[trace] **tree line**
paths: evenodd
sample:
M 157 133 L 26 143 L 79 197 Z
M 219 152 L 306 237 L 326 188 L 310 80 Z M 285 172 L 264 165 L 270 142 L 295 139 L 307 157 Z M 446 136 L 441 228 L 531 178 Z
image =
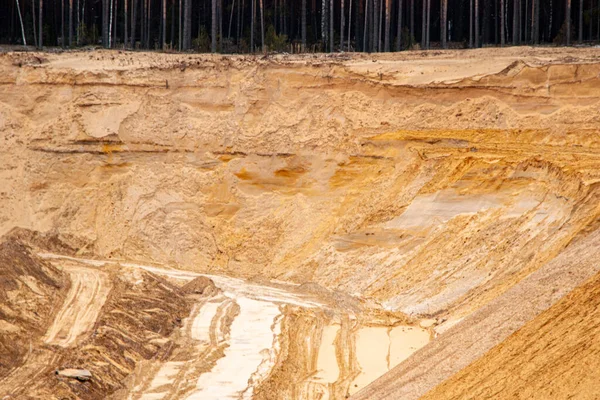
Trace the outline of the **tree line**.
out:
M 89 45 L 101 45 L 107 48 L 117 48 L 234 53 L 277 51 L 298 52 L 328 52 L 345 51 L 384 52 L 415 48 L 476 47 L 549 43 L 564 45 L 586 42 L 600 41 L 600 0 L 542 0 L 160 0 L 2 0 L 0 11 L 0 42 L 24 45 L 74 47 Z

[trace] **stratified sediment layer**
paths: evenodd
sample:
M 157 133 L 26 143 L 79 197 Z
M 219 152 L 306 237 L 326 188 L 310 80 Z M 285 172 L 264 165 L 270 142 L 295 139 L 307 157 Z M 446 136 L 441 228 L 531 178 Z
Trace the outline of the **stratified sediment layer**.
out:
M 131 379 L 118 388 L 132 398 L 165 398 L 203 396 L 207 378 L 233 390 L 221 396 L 303 399 L 352 396 L 380 374 L 401 370 L 445 342 L 454 351 L 478 337 L 466 324 L 477 319 L 479 332 L 489 332 L 488 339 L 458 362 L 441 365 L 443 373 L 422 376 L 428 383 L 406 390 L 420 396 L 477 359 L 595 273 L 592 268 L 573 269 L 577 280 L 554 274 L 548 279 L 562 290 L 542 292 L 539 305 L 500 312 L 499 305 L 527 300 L 527 287 L 542 288 L 546 280 L 534 281 L 570 254 L 583 255 L 573 241 L 592 240 L 599 214 L 598 185 L 600 178 L 600 49 L 510 49 L 379 55 L 232 57 L 95 51 L 58 54 L 2 54 L 0 62 L 0 235 L 18 226 L 40 233 L 27 234 L 70 283 L 59 292 L 69 301 L 57 305 L 58 319 L 50 319 L 44 346 L 77 346 L 109 307 L 121 268 L 147 271 L 169 282 L 182 297 L 180 327 L 160 332 L 162 344 L 121 371 Z M 200 274 L 211 275 L 216 292 L 197 299 L 180 288 Z M 252 360 L 232 383 L 223 385 L 226 370 L 240 358 Z M 241 323 L 254 327 L 251 341 L 238 342 Z M 96 285 L 79 292 L 80 274 L 92 274 Z M 365 343 L 375 343 L 372 360 L 364 353 Z M 385 386 L 363 392 L 386 397 Z M 396 389 L 409 388 L 385 377 Z

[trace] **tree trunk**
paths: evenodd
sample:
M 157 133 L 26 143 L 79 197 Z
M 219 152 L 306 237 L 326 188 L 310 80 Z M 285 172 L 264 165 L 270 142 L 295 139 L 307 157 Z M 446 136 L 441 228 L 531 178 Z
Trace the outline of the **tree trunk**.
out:
M 373 19 L 372 28 L 372 33 L 371 44 L 373 52 L 378 52 L 378 38 L 379 24 L 378 26 L 379 18 L 379 2 L 382 0 L 373 0 L 372 5 L 372 15 Z
M 212 18 L 211 23 L 211 51 L 212 53 L 216 53 L 217 47 L 217 0 L 212 0 L 211 7 Z
M 286 9 L 286 5 L 285 0 L 282 0 L 280 6 L 280 31 L 284 33 L 285 34 L 287 34 L 287 25 L 285 15 Z
M 378 20 L 377 25 L 378 23 L 377 42 L 377 50 L 378 52 L 382 52 L 383 48 L 382 47 L 382 32 L 384 25 L 385 21 L 383 19 L 383 15 L 384 1 L 386 0 L 378 0 L 379 4 L 377 5 L 379 6 L 378 11 Z
M 145 47 L 146 43 L 146 0 L 140 0 L 141 7 L 140 10 L 140 47 Z
M 265 38 L 264 19 L 264 13 L 263 0 L 259 0 L 260 11 L 261 23 L 261 45 L 263 53 L 266 53 Z
M 504 30 L 505 26 L 505 0 L 500 0 L 500 41 L 501 47 L 505 47 L 505 34 Z
M 409 49 L 413 44 L 414 39 L 415 41 L 414 34 L 415 33 L 414 26 L 414 5 L 415 7 L 414 1 L 416 0 L 410 0 L 410 32 L 409 45 Z
M 528 20 L 529 22 L 528 15 L 528 0 L 524 0 L 525 2 L 525 13 L 523 22 L 522 26 L 524 27 L 523 43 L 527 43 L 529 42 L 528 25 Z
M 38 40 L 38 44 L 40 49 L 44 48 L 43 47 L 43 0 L 40 0 L 39 3 L 38 30 L 39 37 Z
M 231 39 L 231 34 L 233 22 L 233 18 L 236 1 L 237 0 L 233 0 L 231 11 L 230 19 L 228 29 L 228 39 Z
M 384 51 L 389 53 L 390 49 L 390 26 L 391 0 L 386 0 L 385 11 L 385 24 L 384 45 Z
M 161 48 L 164 52 L 166 45 L 166 0 L 162 0 L 161 9 Z
M 343 51 L 344 45 L 344 35 L 345 23 L 344 4 L 344 0 L 341 0 L 341 8 L 340 35 L 340 51 Z
M 480 47 L 480 33 L 479 28 L 480 30 L 479 21 L 479 0 L 474 0 L 475 2 L 475 23 L 474 32 L 475 38 L 474 36 L 475 42 L 475 47 L 478 48 Z
M 426 47 L 426 28 L 427 24 L 426 20 L 427 14 L 427 0 L 422 0 L 422 28 L 421 45 L 421 49 L 425 49 Z
M 238 0 L 238 23 L 237 42 L 239 47 L 239 45 L 241 40 L 241 36 L 243 33 L 244 19 L 243 17 L 245 9 L 245 0 Z
M 588 37 L 589 41 L 592 41 L 593 35 L 593 0 L 590 0 L 590 10 L 589 29 L 588 31 L 589 33 Z
M 326 24 L 327 18 L 327 13 L 326 0 L 321 0 L 321 34 L 323 47 L 323 51 L 326 51 L 328 41 L 327 40 L 327 28 Z
M 218 0 L 217 7 L 218 31 L 218 51 L 222 53 L 223 32 L 223 0 Z
M 519 0 L 513 0 L 513 15 L 512 44 L 514 45 L 518 45 L 519 43 L 519 38 L 520 34 L 519 27 L 519 8 L 520 4 Z
M 114 0 L 113 20 L 113 33 L 112 37 L 113 47 L 116 43 L 117 39 L 117 28 L 118 28 L 117 24 L 118 6 L 118 1 L 120 0 Z
M 256 0 L 251 0 L 251 22 L 250 43 L 250 52 L 254 54 L 254 30 L 255 10 L 255 6 Z
M 302 51 L 304 52 L 306 51 L 307 39 L 307 4 L 306 5 L 307 0 L 302 0 L 302 5 L 301 3 L 302 11 L 302 23 L 301 21 L 302 27 L 301 26 L 302 31 L 301 35 L 302 37 Z
M 330 4 L 329 26 L 330 30 L 330 52 L 334 52 L 334 0 L 329 0 Z
M 69 28 L 69 47 L 72 47 L 72 43 L 73 35 L 72 36 L 73 30 L 73 0 L 69 0 L 69 20 L 68 24 Z
M 570 39 L 571 31 L 571 0 L 567 0 L 566 9 L 566 44 L 568 47 L 571 43 L 571 37 Z
M 353 0 L 349 0 L 349 4 L 348 23 L 348 33 L 347 38 L 348 42 L 347 51 L 350 52 L 351 50 L 351 32 L 352 10 L 352 6 Z
M 182 15 L 183 14 L 182 9 L 182 0 L 179 0 L 179 5 L 178 14 L 179 12 L 178 19 L 178 47 L 179 51 L 182 51 L 182 38 L 183 34 L 182 23 L 183 22 Z
M 16 0 L 17 7 L 20 24 L 21 28 L 23 45 L 26 46 L 27 46 L 27 44 L 25 36 L 24 26 L 20 7 L 19 0 Z
M 442 0 L 441 3 L 441 22 L 440 31 L 442 48 L 446 49 L 447 47 L 447 1 L 449 0 Z
M 110 10 L 109 17 L 108 36 L 108 47 L 111 48 L 112 48 L 112 26 L 113 18 L 112 20 L 113 14 L 113 0 L 110 0 Z
M 150 43 L 151 39 L 150 34 L 153 31 L 149 28 L 151 27 L 152 15 L 152 3 L 150 0 L 146 0 L 146 48 L 150 49 Z M 190 25 L 190 45 L 191 43 L 191 27 Z
M 369 0 L 366 0 L 365 5 L 365 15 L 363 28 L 363 51 L 367 52 L 368 50 L 368 45 L 367 41 L 368 35 L 368 20 Z
M 32 12 L 33 26 L 34 38 L 34 42 L 36 49 L 38 46 L 38 39 L 37 30 L 36 17 L 35 0 L 31 0 L 32 2 Z
M 183 35 L 183 50 L 188 50 L 191 48 L 192 18 L 191 20 L 192 14 L 192 0 L 184 0 L 184 12 Z
M 131 48 L 135 50 L 136 38 L 136 25 L 137 21 L 136 18 L 137 10 L 137 6 L 138 0 L 132 0 L 132 5 L 131 26 L 131 39 L 130 37 L 131 44 Z
M 429 35 L 431 30 L 431 0 L 427 0 L 427 28 L 425 31 L 425 48 L 429 49 L 430 45 L 429 39 Z
M 578 33 L 579 31 L 578 38 L 578 42 L 581 43 L 583 42 L 583 0 L 580 0 L 579 5 L 579 28 Z
M 473 0 L 470 0 L 469 7 L 469 47 L 473 49 Z
M 238 4 L 237 20 L 236 27 L 236 43 L 239 47 L 240 38 L 240 34 L 241 14 L 243 12 L 243 8 L 241 6 L 242 0 L 238 0 L 237 4 Z
M 171 8 L 170 37 L 170 43 L 171 49 L 175 49 L 175 35 L 176 17 L 175 10 L 176 6 L 176 2 L 175 0 L 171 0 L 172 3 Z
M 396 51 L 401 51 L 402 49 L 402 12 L 403 0 L 399 0 L 398 11 L 397 29 L 396 46 Z
M 128 37 L 128 1 L 130 0 L 124 0 L 124 37 L 123 44 L 124 42 L 124 47 L 127 47 L 129 42 Z
M 60 0 L 61 2 L 61 47 L 64 48 L 65 46 L 65 20 L 64 22 L 65 11 L 64 7 L 65 3 L 66 0 Z
M 533 0 L 534 9 L 532 14 L 533 22 L 533 28 L 532 32 L 533 38 L 533 44 L 539 44 L 540 36 L 539 21 L 540 23 L 540 1 L 538 0 Z
M 102 43 L 103 47 L 107 48 L 108 46 L 107 29 L 108 19 L 107 15 L 108 5 L 108 1 L 110 0 L 102 0 L 102 30 L 101 28 L 102 34 Z

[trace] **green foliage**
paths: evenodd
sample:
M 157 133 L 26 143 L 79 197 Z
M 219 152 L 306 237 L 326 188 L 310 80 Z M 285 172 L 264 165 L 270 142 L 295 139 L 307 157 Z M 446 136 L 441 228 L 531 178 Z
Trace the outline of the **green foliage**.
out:
M 211 42 L 210 37 L 204 25 L 202 25 L 199 34 L 197 38 L 193 39 L 192 44 L 193 48 L 197 51 L 202 52 L 210 52 Z
M 403 27 L 401 34 L 401 50 L 405 50 L 409 48 L 410 46 L 414 46 L 416 42 L 416 41 L 413 35 L 411 37 L 409 29 L 407 27 Z M 391 43 L 391 47 L 395 49 L 396 42 L 395 41 Z
M 274 51 L 279 52 L 286 51 L 288 47 L 288 42 L 287 44 L 288 39 L 287 35 L 282 34 L 278 35 L 276 34 L 275 29 L 273 25 L 269 25 L 266 32 L 265 39 L 265 43 L 269 51 Z
M 567 23 L 565 19 L 559 31 L 553 40 L 554 45 L 564 45 L 566 42 Z M 571 23 L 571 32 L 570 36 L 571 38 L 571 42 L 572 42 L 577 39 L 577 37 L 575 32 L 575 28 L 573 23 Z

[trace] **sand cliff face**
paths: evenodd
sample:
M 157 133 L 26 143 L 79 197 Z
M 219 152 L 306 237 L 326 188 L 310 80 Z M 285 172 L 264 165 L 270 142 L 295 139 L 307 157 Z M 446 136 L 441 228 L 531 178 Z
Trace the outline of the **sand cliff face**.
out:
M 42 231 L 52 230 L 83 251 L 103 257 L 123 257 L 175 264 L 184 268 L 242 276 L 257 275 L 319 284 L 373 297 L 390 309 L 422 314 L 450 311 L 463 315 L 552 258 L 597 213 L 593 201 L 598 173 L 598 67 L 593 51 L 578 53 L 578 59 L 541 50 L 526 59 L 507 51 L 492 62 L 476 52 L 413 59 L 357 58 L 252 60 L 243 58 L 117 54 L 100 52 L 31 56 L 12 54 L 2 56 L 2 205 L 0 230 L 5 231 L 16 225 Z
M 198 272 L 303 283 L 310 282 L 369 300 L 389 310 L 438 319 L 437 334 L 486 306 L 560 254 L 575 239 L 593 230 L 599 214 L 598 185 L 600 178 L 600 67 L 598 50 L 494 49 L 492 58 L 489 50 L 384 56 L 290 57 L 259 58 L 93 52 L 60 54 L 3 54 L 0 64 L 0 235 L 17 226 L 55 234 L 80 256 L 153 262 Z M 312 318 L 301 313 L 292 317 L 299 321 Z M 282 381 L 294 375 L 279 369 Z M 264 387 L 276 387 L 281 383 L 267 380 Z
M 483 302 L 509 280 L 517 280 L 555 255 L 594 215 L 595 205 L 590 203 L 598 176 L 598 65 L 591 62 L 597 53 L 583 51 L 577 59 L 559 58 L 541 50 L 524 60 L 509 51 L 492 61 L 472 55 L 406 59 L 301 59 L 253 60 L 242 58 L 117 54 L 98 52 L 35 57 L 13 54 L 2 56 L 2 192 L 1 231 L 16 225 L 43 231 L 53 230 L 84 251 L 104 257 L 126 257 L 176 264 L 184 268 L 246 276 L 259 275 L 312 282 L 374 297 L 391 309 L 426 314 Z

